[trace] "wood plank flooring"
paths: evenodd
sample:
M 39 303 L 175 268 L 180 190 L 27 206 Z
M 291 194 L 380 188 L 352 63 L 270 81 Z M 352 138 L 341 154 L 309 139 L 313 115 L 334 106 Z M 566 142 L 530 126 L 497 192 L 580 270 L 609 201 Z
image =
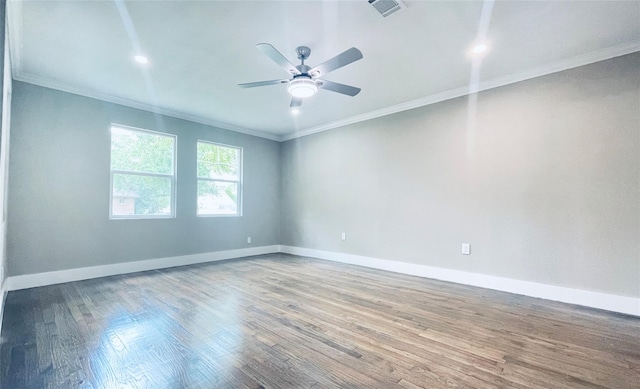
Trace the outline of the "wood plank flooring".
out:
M 10 292 L 7 297 L 0 349 L 0 386 L 4 388 L 478 388 L 640 388 L 640 318 L 482 289 L 290 255 L 276 254 L 223 262 L 146 272 Z

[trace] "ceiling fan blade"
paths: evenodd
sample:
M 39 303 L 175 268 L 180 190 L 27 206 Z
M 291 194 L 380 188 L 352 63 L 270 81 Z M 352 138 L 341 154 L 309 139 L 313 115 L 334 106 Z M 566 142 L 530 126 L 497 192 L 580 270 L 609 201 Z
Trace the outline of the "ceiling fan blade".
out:
M 347 65 L 358 60 L 363 58 L 362 53 L 357 48 L 353 47 L 340 54 L 309 70 L 308 73 L 313 75 L 315 77 L 321 77 L 332 71 Z
M 292 97 L 291 104 L 290 102 L 290 107 L 297 107 L 301 106 L 302 102 L 302 98 Z
M 267 43 L 260 43 L 255 46 L 270 58 L 289 73 L 293 75 L 301 74 L 301 72 L 292 64 L 276 49 L 271 45 Z
M 289 80 L 287 79 L 284 79 L 280 80 L 272 80 L 259 82 L 255 82 L 238 84 L 239 87 L 244 88 L 250 88 L 264 86 L 279 84 L 281 84 L 289 82 Z
M 318 80 L 318 87 L 331 91 L 343 94 L 350 96 L 356 96 L 361 90 L 360 88 L 338 83 L 325 80 Z

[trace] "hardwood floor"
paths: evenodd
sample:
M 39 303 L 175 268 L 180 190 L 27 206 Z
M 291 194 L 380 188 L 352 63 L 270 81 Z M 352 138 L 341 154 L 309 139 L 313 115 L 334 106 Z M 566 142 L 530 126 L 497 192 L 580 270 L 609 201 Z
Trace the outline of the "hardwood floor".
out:
M 498 292 L 313 259 L 277 254 L 217 263 L 146 272 L 10 292 L 6 300 L 0 355 L 0 387 L 5 388 L 443 388 L 640 388 L 640 318 Z

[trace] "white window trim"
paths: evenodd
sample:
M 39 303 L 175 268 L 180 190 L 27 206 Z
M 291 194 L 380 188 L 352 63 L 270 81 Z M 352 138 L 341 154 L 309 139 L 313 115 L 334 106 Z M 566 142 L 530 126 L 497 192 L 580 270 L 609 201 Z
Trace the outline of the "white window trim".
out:
M 215 142 L 207 140 L 197 139 L 196 146 L 196 186 L 199 181 L 222 182 L 236 183 L 238 186 L 238 212 L 235 214 L 199 214 L 197 206 L 196 207 L 196 217 L 210 218 L 211 217 L 243 217 L 243 197 L 244 193 L 243 182 L 243 168 L 244 164 L 243 161 L 244 153 L 242 147 Z M 239 150 L 239 155 L 238 180 L 217 179 L 206 177 L 199 177 L 197 171 L 197 145 L 200 143 L 205 143 L 223 147 L 235 149 Z M 196 191 L 196 203 L 197 201 L 197 189 Z
M 176 218 L 177 175 L 177 159 L 178 139 L 177 135 L 168 133 L 133 127 L 115 123 L 111 123 L 109 128 L 110 138 L 109 147 L 110 145 L 110 184 L 109 207 L 109 220 L 128 220 L 151 219 L 167 219 Z M 173 161 L 173 174 L 165 174 L 140 172 L 120 170 L 114 170 L 111 168 L 112 164 L 111 157 L 112 134 L 111 129 L 115 127 L 136 132 L 147 133 L 174 138 Z M 171 179 L 171 214 L 167 215 L 113 215 L 113 173 L 169 178 Z

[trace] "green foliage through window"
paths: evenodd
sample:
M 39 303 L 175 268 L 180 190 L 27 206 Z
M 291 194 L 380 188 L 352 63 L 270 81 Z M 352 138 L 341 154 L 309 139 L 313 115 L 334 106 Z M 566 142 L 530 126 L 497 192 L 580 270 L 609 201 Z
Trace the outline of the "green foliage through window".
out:
M 241 169 L 242 149 L 203 141 L 199 141 L 197 145 L 198 204 L 198 215 L 240 215 L 239 195 L 241 188 Z
M 111 153 L 112 193 L 111 216 L 117 217 L 172 216 L 173 212 L 174 175 L 175 167 L 174 161 L 176 142 L 175 136 L 140 130 L 131 129 L 113 126 L 111 130 Z

